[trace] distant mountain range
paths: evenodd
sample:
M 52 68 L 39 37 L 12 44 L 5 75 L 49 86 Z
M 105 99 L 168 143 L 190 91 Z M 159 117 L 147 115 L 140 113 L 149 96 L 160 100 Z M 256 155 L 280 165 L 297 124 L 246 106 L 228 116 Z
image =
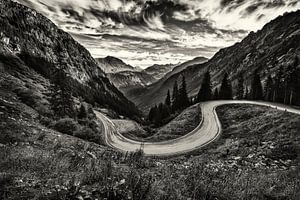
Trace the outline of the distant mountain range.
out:
M 199 57 L 179 65 L 154 65 L 144 70 L 130 66 L 119 59 L 111 56 L 96 60 L 91 57 L 90 53 L 67 33 L 56 27 L 50 20 L 31 9 L 11 1 L 0 0 L 0 61 L 1 82 L 6 84 L 6 90 L 22 99 L 26 95 L 32 94 L 31 100 L 27 102 L 29 106 L 40 108 L 46 106 L 53 76 L 52 72 L 61 67 L 71 83 L 73 95 L 90 103 L 110 108 L 121 114 L 129 116 L 139 116 L 139 111 L 131 101 L 135 103 L 141 110 L 146 111 L 153 105 L 164 101 L 167 91 L 172 89 L 175 80 L 180 81 L 181 76 L 186 76 L 187 89 L 190 96 L 196 95 L 201 85 L 204 73 L 208 70 L 211 72 L 213 88 L 218 87 L 225 73 L 227 73 L 235 89 L 238 76 L 243 76 L 246 81 L 246 86 L 250 83 L 254 70 L 258 70 L 263 80 L 269 75 L 274 75 L 282 65 L 284 74 L 296 55 L 300 56 L 300 11 L 285 14 L 266 24 L 262 29 L 255 33 L 251 32 L 246 38 L 230 47 L 222 49 L 209 60 Z M 118 89 L 122 90 L 123 94 Z
M 172 90 L 173 85 L 176 80 L 180 81 L 180 76 L 186 76 L 187 88 L 190 96 L 195 96 L 198 92 L 205 72 L 209 70 L 212 77 L 212 83 L 214 88 L 218 87 L 225 73 L 228 73 L 234 88 L 236 88 L 238 76 L 243 76 L 245 80 L 245 84 L 249 86 L 254 71 L 257 69 L 260 74 L 263 82 L 268 75 L 274 75 L 278 70 L 280 66 L 283 66 L 283 72 L 286 76 L 285 72 L 293 61 L 296 55 L 300 57 L 300 10 L 294 12 L 285 14 L 273 20 L 267 24 L 260 30 L 255 33 L 251 32 L 246 38 L 230 47 L 222 49 L 215 54 L 209 61 L 203 63 L 199 63 L 191 61 L 186 63 L 184 69 L 180 69 L 174 68 L 173 73 L 166 74 L 162 79 L 146 87 L 134 89 L 126 92 L 126 96 L 134 102 L 141 110 L 147 110 L 152 106 L 164 101 L 168 89 Z
M 204 57 L 198 57 L 190 61 L 180 64 L 174 65 L 176 64 L 167 64 L 163 65 L 155 64 L 143 70 L 139 68 L 135 68 L 131 66 L 126 64 L 119 59 L 111 57 L 107 57 L 106 59 L 101 59 L 101 62 L 98 62 L 100 68 L 108 72 L 108 76 L 111 82 L 127 96 L 129 92 L 141 89 L 153 84 L 158 81 L 166 78 L 185 69 L 187 67 L 192 64 L 199 64 L 207 61 L 208 59 Z M 104 68 L 108 66 L 107 70 Z M 112 62 L 117 60 L 118 62 Z M 114 63 L 114 65 L 109 64 Z M 113 71 L 111 66 L 113 66 Z
M 45 111 L 49 105 L 49 94 L 54 71 L 58 69 L 65 73 L 68 80 L 71 84 L 72 92 L 75 97 L 80 98 L 92 104 L 110 108 L 119 113 L 128 116 L 138 116 L 139 112 L 133 103 L 128 100 L 109 80 L 104 71 L 98 65 L 87 50 L 77 42 L 67 33 L 60 29 L 48 19 L 35 11 L 29 8 L 12 1 L 0 0 L 0 52 L 1 82 L 7 84 L 5 91 L 16 94 L 20 99 L 26 99 L 28 105 L 37 109 L 43 107 Z M 103 60 L 109 60 L 108 65 L 110 71 L 114 65 L 122 61 L 109 57 Z M 123 68 L 127 67 L 129 69 L 130 65 L 123 64 Z M 2 83 L 1 91 L 4 87 Z
M 108 74 L 107 75 L 110 81 L 119 89 L 125 93 L 129 90 L 136 88 L 145 87 L 148 85 L 150 85 L 163 77 L 173 69 L 176 65 L 171 64 L 161 65 L 156 64 L 145 69 L 144 70 L 140 68 L 129 65 L 125 63 L 120 59 L 110 56 L 103 58 L 96 58 L 99 67 Z
M 160 64 L 155 64 L 149 67 L 142 71 L 152 76 L 154 79 L 156 81 L 162 78 L 168 73 L 172 71 L 176 66 L 177 68 L 177 65 L 172 64 L 158 65 Z

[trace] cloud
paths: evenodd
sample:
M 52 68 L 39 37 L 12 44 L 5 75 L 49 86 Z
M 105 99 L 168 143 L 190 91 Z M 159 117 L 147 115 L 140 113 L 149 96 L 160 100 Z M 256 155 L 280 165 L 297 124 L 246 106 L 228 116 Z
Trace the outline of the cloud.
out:
M 300 9 L 300 4 L 299 0 L 189 0 L 62 0 L 14 0 L 37 10 L 49 18 L 61 28 L 69 32 L 81 43 L 96 57 L 104 57 L 108 55 L 119 57 L 125 61 L 131 64 L 143 67 L 157 63 L 163 64 L 170 63 L 176 63 L 190 59 L 197 56 L 203 56 L 210 57 L 221 48 L 231 45 L 245 37 L 248 32 L 257 30 L 261 28 L 269 21 L 286 12 Z

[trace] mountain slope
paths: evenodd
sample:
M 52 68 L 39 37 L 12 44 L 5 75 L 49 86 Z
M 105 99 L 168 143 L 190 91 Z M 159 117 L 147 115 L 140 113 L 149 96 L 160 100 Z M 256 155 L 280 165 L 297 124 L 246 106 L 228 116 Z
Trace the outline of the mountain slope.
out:
M 124 92 L 133 88 L 138 87 L 144 87 L 154 82 L 156 79 L 152 76 L 142 71 L 141 72 L 131 71 L 123 71 L 121 72 L 108 74 L 108 76 L 111 82 L 118 88 L 122 91 Z
M 158 80 L 165 76 L 166 74 L 173 70 L 176 65 L 170 64 L 161 65 L 157 64 L 155 64 L 149 67 L 142 71 L 150 75 L 156 80 Z
M 164 100 L 166 94 L 168 89 L 172 89 L 173 84 L 175 80 L 179 80 L 182 74 L 186 77 L 188 91 L 190 96 L 196 95 L 199 89 L 205 72 L 209 69 L 211 73 L 213 86 L 217 87 L 225 73 L 228 73 L 234 87 L 236 87 L 237 79 L 239 76 L 243 76 L 246 81 L 246 85 L 249 85 L 253 72 L 257 69 L 260 73 L 263 80 L 269 75 L 273 75 L 278 70 L 280 66 L 283 66 L 284 73 L 293 61 L 296 55 L 300 56 L 300 10 L 296 11 L 297 12 L 288 13 L 273 20 L 264 26 L 262 29 L 255 33 L 251 32 L 246 38 L 230 47 L 222 49 L 218 52 L 206 63 L 193 65 L 188 67 L 182 71 L 174 74 L 146 88 L 131 91 L 127 94 L 128 98 L 135 102 L 141 109 L 147 109 L 151 106 Z
M 174 68 L 172 71 L 167 74 L 165 74 L 167 75 L 163 78 L 166 79 L 177 73 L 178 73 L 182 71 L 188 67 L 190 66 L 204 63 L 208 61 L 208 59 L 204 57 L 197 57 L 192 60 L 188 61 L 187 61 L 175 67 Z
M 29 8 L 11 1 L 0 0 L 0 37 L 1 73 L 3 73 L 6 81 L 13 81 L 14 84 L 8 89 L 17 92 L 18 87 L 37 95 L 42 102 L 46 103 L 49 92 L 51 82 L 53 78 L 53 72 L 59 68 L 63 68 L 63 72 L 67 75 L 67 81 L 70 83 L 74 97 L 79 97 L 92 104 L 98 104 L 102 106 L 108 107 L 124 115 L 131 116 L 140 114 L 133 103 L 128 100 L 111 84 L 106 75 L 91 56 L 89 52 L 72 38 L 69 34 L 59 29 L 49 20 L 35 11 Z
M 125 63 L 120 59 L 115 57 L 109 56 L 108 56 L 104 58 L 97 58 L 95 59 L 97 62 L 100 68 L 106 73 L 116 73 L 126 71 L 141 71 L 141 69 L 139 68 L 134 67 Z
M 126 95 L 128 91 L 138 88 L 143 88 L 147 86 L 152 84 L 161 78 L 173 69 L 174 65 L 170 64 L 162 65 L 158 65 L 156 64 L 147 68 L 143 70 L 131 69 L 125 70 L 125 69 L 120 62 L 119 67 L 116 64 L 114 68 L 123 69 L 118 71 L 112 72 L 107 74 L 110 81 L 120 90 Z M 102 69 L 102 66 L 105 67 L 104 65 L 99 65 Z

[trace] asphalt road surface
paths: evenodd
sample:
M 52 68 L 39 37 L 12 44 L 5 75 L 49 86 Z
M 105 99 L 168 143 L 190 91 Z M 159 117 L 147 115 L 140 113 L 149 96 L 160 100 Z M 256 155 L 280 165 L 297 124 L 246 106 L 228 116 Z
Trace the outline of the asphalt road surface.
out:
M 112 147 L 118 149 L 122 151 L 135 151 L 143 146 L 143 150 L 146 155 L 161 156 L 167 156 L 181 154 L 193 151 L 206 145 L 218 138 L 222 131 L 221 124 L 218 117 L 215 108 L 221 105 L 228 104 L 251 104 L 271 107 L 280 110 L 293 113 L 300 114 L 300 110 L 281 104 L 266 102 L 247 101 L 241 100 L 222 100 L 218 101 L 212 101 L 204 102 L 200 104 L 202 113 L 202 119 L 199 125 L 192 131 L 184 136 L 171 140 L 159 142 L 147 142 L 143 143 L 129 139 L 117 132 L 115 127 L 112 121 L 107 117 L 101 113 L 96 111 L 95 112 L 97 116 L 102 122 L 104 126 L 105 134 L 105 139 L 107 144 Z

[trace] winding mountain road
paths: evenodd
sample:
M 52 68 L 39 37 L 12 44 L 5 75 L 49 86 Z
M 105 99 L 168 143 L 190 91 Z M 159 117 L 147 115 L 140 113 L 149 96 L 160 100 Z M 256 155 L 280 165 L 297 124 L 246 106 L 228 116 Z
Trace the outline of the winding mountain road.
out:
M 265 106 L 271 107 L 280 110 L 293 113 L 300 114 L 300 110 L 284 105 L 275 103 L 265 102 L 248 101 L 244 100 L 221 100 L 219 101 L 212 101 L 204 102 L 200 104 L 202 113 L 202 118 L 200 124 L 192 131 L 184 136 L 171 140 L 159 142 L 147 142 L 141 143 L 141 142 L 132 140 L 125 137 L 116 131 L 115 125 L 113 123 L 110 119 L 101 113 L 96 111 L 96 115 L 102 122 L 104 126 L 105 132 L 105 139 L 107 144 L 112 147 L 118 149 L 122 151 L 134 151 L 140 148 L 143 143 L 143 148 L 145 155 L 163 156 L 167 156 L 180 154 L 189 152 L 202 147 L 208 144 L 218 138 L 222 131 L 221 124 L 217 115 L 216 111 L 216 107 L 226 104 L 249 104 Z

